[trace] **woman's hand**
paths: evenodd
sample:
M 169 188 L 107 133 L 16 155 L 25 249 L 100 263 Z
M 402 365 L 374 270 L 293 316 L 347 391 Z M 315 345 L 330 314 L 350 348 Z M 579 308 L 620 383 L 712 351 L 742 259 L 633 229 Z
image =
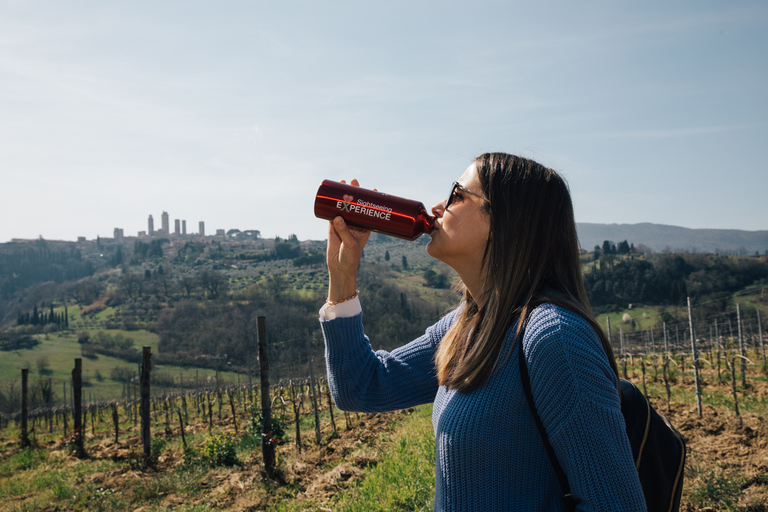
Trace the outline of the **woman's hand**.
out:
M 364 248 L 370 235 L 370 231 L 356 228 L 349 228 L 342 218 L 338 216 L 329 222 L 329 230 L 327 250 L 327 264 L 329 271 L 329 282 L 328 301 L 338 301 L 350 297 L 356 292 L 356 275 Z M 359 186 L 358 180 L 354 179 L 350 182 L 352 186 Z

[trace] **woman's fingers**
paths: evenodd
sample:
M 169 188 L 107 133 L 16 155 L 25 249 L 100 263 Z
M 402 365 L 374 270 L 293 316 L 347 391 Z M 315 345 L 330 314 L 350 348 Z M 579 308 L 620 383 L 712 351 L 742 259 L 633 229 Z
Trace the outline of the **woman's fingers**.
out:
M 338 216 L 329 222 L 328 257 L 329 270 L 331 270 L 331 265 L 336 268 L 347 269 L 352 268 L 356 269 L 359 263 L 364 248 L 370 235 L 370 230 L 363 229 L 349 226 L 341 216 Z M 359 183 L 357 179 L 352 179 L 350 183 L 353 186 L 358 187 Z M 344 179 L 340 183 L 346 183 Z

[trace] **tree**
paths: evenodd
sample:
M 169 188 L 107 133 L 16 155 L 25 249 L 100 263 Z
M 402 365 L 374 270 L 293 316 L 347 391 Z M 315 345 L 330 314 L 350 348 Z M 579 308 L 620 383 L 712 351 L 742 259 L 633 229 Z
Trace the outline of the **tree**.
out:
M 184 290 L 188 299 L 192 294 L 198 286 L 199 283 L 197 278 L 193 276 L 185 275 L 179 279 L 180 285 Z
M 50 369 L 50 363 L 47 356 L 40 356 L 36 362 L 38 373 L 41 375 L 46 375 L 52 373 Z
M 121 246 L 118 246 L 115 253 L 111 259 L 110 262 L 111 266 L 116 267 L 122 264 L 123 262 L 123 254 Z
M 273 297 L 278 298 L 287 290 L 289 283 L 286 275 L 282 274 L 271 274 L 267 276 L 267 286 L 270 293 Z
M 198 275 L 198 281 L 201 287 L 205 289 L 208 293 L 209 298 L 213 299 L 217 298 L 228 289 L 228 280 L 222 273 L 212 270 L 203 270 Z
M 388 261 L 390 260 L 390 255 L 388 251 L 389 250 L 386 250 L 385 255 L 385 260 Z
M 142 280 L 138 276 L 138 274 L 131 272 L 126 272 L 118 278 L 118 284 L 119 290 L 131 299 L 142 296 L 143 286 Z
M 602 250 L 603 254 L 607 255 L 610 254 L 615 254 L 616 252 L 616 245 L 614 244 L 610 241 L 606 239 L 603 243 Z
M 405 255 L 403 255 L 402 258 L 402 265 L 403 269 L 407 269 L 408 268 L 408 264 L 407 259 Z
M 423 275 L 426 281 L 427 285 L 432 288 L 438 288 L 440 289 L 449 287 L 449 282 L 447 277 L 445 274 L 436 272 L 432 269 L 427 269 L 429 270 L 424 271 Z

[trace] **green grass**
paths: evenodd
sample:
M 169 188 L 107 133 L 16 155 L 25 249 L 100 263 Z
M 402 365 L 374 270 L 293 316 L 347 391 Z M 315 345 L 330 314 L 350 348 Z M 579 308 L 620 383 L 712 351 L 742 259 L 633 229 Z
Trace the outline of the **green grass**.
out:
M 367 470 L 364 478 L 356 484 L 335 496 L 330 504 L 323 505 L 312 500 L 299 502 L 289 499 L 276 504 L 274 510 L 285 512 L 297 512 L 305 510 L 317 510 L 321 507 L 335 511 L 354 512 L 380 512 L 397 510 L 432 511 L 434 497 L 435 461 L 435 442 L 431 423 L 432 405 L 425 405 L 415 409 L 414 413 L 405 420 L 392 437 L 392 442 L 380 454 L 381 462 Z
M 610 318 L 612 335 L 616 339 L 618 339 L 620 329 L 626 333 L 633 332 L 638 332 L 663 325 L 659 312 L 661 307 L 634 307 L 631 309 L 627 309 L 617 312 L 598 315 L 598 322 L 607 332 L 607 325 L 606 318 Z M 630 322 L 624 322 L 623 317 L 627 313 L 634 321 L 634 325 Z M 662 335 L 658 327 L 656 340 L 659 340 Z
M 733 469 L 726 469 L 719 465 L 714 467 L 704 468 L 700 460 L 693 452 L 686 464 L 685 479 L 693 483 L 684 493 L 684 500 L 696 510 L 707 508 L 717 510 L 743 510 L 737 507 L 737 503 L 742 491 L 741 485 L 747 480 L 746 476 Z

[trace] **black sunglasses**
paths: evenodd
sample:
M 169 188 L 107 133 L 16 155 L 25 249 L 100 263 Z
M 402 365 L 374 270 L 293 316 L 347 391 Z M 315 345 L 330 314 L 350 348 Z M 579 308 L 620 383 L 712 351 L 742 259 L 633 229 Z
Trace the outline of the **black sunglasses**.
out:
M 486 201 L 490 202 L 490 200 L 483 195 L 473 191 L 463 186 L 457 182 L 453 182 L 451 190 L 445 205 L 446 210 L 455 200 L 457 196 L 457 190 L 471 194 L 476 196 Z

